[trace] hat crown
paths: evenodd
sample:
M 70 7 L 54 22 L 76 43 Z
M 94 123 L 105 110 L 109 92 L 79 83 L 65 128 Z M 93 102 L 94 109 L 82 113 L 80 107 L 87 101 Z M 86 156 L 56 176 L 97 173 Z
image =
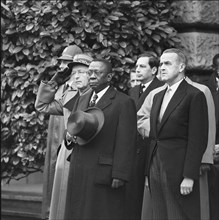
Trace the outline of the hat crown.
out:
M 82 54 L 82 53 L 80 54 L 76 54 L 73 59 L 73 63 L 77 63 L 82 64 L 89 66 L 93 59 L 92 57 L 86 54 Z
M 73 121 L 73 125 L 72 130 L 73 128 L 73 133 L 71 133 L 75 136 L 77 136 L 85 140 L 89 140 L 96 132 L 98 127 L 98 121 L 97 117 L 93 114 L 87 113 L 80 111 L 75 112 L 75 113 L 71 119 Z
M 75 55 L 82 52 L 80 48 L 76 45 L 71 45 L 67 47 L 63 50 L 62 55 L 62 56 L 58 58 L 61 60 L 68 60 L 72 61 Z
M 67 124 L 67 129 L 70 135 L 78 137 L 77 138 L 77 140 L 76 140 L 79 145 L 83 145 L 89 142 L 90 141 L 99 133 L 103 126 L 104 122 L 104 116 L 103 112 L 99 109 L 95 107 L 91 108 L 86 109 L 88 110 L 83 111 L 77 110 L 79 111 L 74 112 L 69 116 Z

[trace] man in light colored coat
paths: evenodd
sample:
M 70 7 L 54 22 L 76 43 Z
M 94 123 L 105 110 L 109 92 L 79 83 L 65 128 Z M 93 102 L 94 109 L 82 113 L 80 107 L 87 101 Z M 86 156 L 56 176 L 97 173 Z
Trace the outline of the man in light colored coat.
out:
M 89 84 L 88 66 L 92 59 L 91 57 L 85 54 L 76 54 L 73 59 L 72 68 L 66 69 L 65 68 L 64 72 L 58 73 L 48 82 L 42 81 L 39 88 L 36 101 L 35 106 L 38 111 L 46 113 L 52 115 L 64 115 L 64 127 L 66 128 L 68 118 L 78 97 L 83 95 L 87 93 L 90 89 Z M 68 151 L 64 145 L 64 141 L 63 141 L 59 150 L 56 164 L 54 180 L 51 202 L 50 210 L 49 219 L 63 219 L 65 206 L 67 185 L 69 165 L 67 159 L 71 153 L 71 151 Z M 61 98 L 57 99 L 55 97 L 56 92 L 60 86 L 64 84 L 69 78 L 69 73 L 74 80 L 74 87 L 69 86 L 65 91 Z M 66 74 L 66 71 L 70 72 Z

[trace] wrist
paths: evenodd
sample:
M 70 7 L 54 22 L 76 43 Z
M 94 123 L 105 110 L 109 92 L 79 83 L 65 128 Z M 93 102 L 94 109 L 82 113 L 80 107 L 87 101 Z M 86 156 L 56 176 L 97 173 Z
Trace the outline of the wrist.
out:
M 58 89 L 58 83 L 54 80 L 51 79 L 51 80 L 46 83 L 48 84 L 54 89 Z

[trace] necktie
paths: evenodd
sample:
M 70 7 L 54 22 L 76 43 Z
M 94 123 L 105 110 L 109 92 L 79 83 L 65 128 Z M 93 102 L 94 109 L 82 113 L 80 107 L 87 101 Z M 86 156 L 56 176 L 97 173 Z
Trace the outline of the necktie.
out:
M 143 84 L 140 85 L 139 94 L 139 98 L 141 96 L 144 91 L 145 85 Z
M 96 101 L 98 97 L 96 93 L 95 93 L 92 100 L 90 101 L 89 106 L 90 107 L 94 107 L 96 103 Z
M 65 85 L 64 83 L 63 89 L 63 93 L 69 88 L 69 84 L 67 82 Z
M 160 122 L 162 118 L 169 102 L 171 98 L 171 93 L 172 89 L 170 88 L 168 88 L 164 96 L 162 104 L 160 110 L 159 120 Z

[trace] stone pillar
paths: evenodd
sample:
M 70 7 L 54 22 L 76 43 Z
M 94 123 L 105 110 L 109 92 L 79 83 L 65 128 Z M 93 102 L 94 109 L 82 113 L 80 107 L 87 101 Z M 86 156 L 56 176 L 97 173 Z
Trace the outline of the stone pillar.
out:
M 172 22 L 179 34 L 178 35 L 181 40 L 181 47 L 186 51 L 188 59 L 188 72 L 191 77 L 196 81 L 201 81 L 207 77 L 208 77 L 211 72 L 212 60 L 215 54 L 219 53 L 219 7 L 218 0 L 204 0 L 188 1 L 175 0 L 172 5 L 177 8 L 177 14 L 172 20 Z

